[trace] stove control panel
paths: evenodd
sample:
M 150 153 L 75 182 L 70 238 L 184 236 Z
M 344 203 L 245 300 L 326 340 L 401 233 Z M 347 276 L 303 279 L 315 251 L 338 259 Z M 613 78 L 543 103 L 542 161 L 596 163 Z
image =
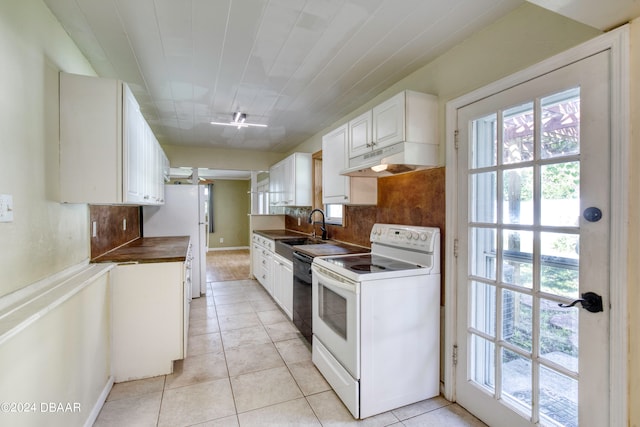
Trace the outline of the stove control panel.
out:
M 439 240 L 439 236 L 440 232 L 438 228 L 389 224 L 375 224 L 371 230 L 370 239 L 371 243 L 376 243 L 403 248 L 410 248 L 426 252 L 433 252 Z

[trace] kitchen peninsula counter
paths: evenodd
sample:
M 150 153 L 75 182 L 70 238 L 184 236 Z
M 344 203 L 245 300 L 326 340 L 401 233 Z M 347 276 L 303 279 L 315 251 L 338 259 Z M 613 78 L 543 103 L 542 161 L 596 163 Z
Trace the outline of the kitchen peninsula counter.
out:
M 172 262 L 185 262 L 189 246 L 190 236 L 171 236 L 169 237 L 141 237 L 113 250 L 91 260 L 91 262 L 100 263 L 106 262 L 121 263 L 149 263 Z

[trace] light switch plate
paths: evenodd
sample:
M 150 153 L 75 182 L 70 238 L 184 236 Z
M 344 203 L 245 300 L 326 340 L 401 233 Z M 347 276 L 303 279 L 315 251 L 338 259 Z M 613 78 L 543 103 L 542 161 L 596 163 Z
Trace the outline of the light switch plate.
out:
M 0 222 L 13 222 L 13 199 L 12 195 L 6 195 L 2 194 L 0 197 Z

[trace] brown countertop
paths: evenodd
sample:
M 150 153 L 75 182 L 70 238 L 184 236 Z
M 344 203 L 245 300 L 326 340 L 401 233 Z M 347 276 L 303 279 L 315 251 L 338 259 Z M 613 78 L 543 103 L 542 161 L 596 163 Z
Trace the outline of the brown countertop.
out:
M 275 230 L 253 230 L 253 232 L 267 238 L 272 240 L 292 238 L 307 237 L 311 235 L 295 231 L 283 229 L 277 229 Z
M 306 254 L 313 257 L 318 256 L 324 256 L 363 253 L 371 252 L 369 248 L 329 239 L 330 240 L 323 241 L 316 237 L 317 240 L 322 243 L 293 246 L 293 250 Z M 275 230 L 254 230 L 255 233 L 272 240 L 276 240 L 305 237 L 306 238 L 311 238 L 311 235 L 295 231 L 283 229 Z
M 189 236 L 177 236 L 173 237 L 142 237 L 91 260 L 91 262 L 104 262 L 127 263 L 133 262 L 144 263 L 171 262 L 181 262 L 185 261 L 188 249 L 190 238 Z
M 294 251 L 303 253 L 313 257 L 319 256 L 342 255 L 346 254 L 365 253 L 371 252 L 369 248 L 349 244 L 341 242 L 333 241 L 328 240 L 327 243 L 303 245 L 297 245 L 293 247 Z

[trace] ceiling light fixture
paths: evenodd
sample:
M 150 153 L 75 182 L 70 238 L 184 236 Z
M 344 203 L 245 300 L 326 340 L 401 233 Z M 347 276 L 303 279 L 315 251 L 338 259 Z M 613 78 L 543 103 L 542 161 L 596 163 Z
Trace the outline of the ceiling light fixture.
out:
M 211 124 L 215 125 L 230 126 L 234 126 L 238 128 L 238 129 L 242 128 L 251 127 L 267 127 L 267 125 L 265 124 L 250 123 L 246 122 L 247 114 L 238 111 L 233 113 L 231 122 L 211 122 Z

